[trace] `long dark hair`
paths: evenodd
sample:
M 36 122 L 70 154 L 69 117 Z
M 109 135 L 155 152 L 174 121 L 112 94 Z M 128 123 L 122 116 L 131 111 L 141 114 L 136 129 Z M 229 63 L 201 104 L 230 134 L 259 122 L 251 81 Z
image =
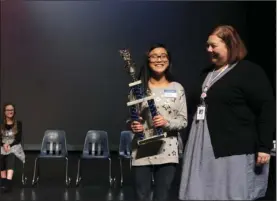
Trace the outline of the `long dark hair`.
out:
M 3 133 L 5 129 L 5 124 L 7 123 L 6 118 L 5 111 L 7 106 L 11 105 L 14 109 L 14 114 L 12 119 L 13 123 L 13 125 L 12 129 L 14 133 L 17 133 L 17 123 L 15 115 L 16 117 L 16 108 L 14 104 L 10 102 L 7 102 L 9 103 L 5 103 L 3 106 L 2 113 L 2 122 L 0 126 L 1 127 L 0 130 L 1 128 L 1 133 Z
M 148 82 L 150 78 L 151 78 L 153 73 L 150 67 L 149 66 L 149 54 L 153 49 L 160 48 L 164 48 L 167 52 L 168 56 L 169 64 L 168 68 L 166 69 L 164 73 L 166 78 L 169 82 L 171 82 L 175 80 L 171 72 L 172 66 L 172 58 L 171 54 L 164 44 L 158 43 L 156 43 L 152 45 L 151 46 L 145 55 L 144 64 L 141 68 L 139 73 L 138 78 L 139 79 L 142 81 L 142 85 L 144 93 L 146 94 L 149 89 Z

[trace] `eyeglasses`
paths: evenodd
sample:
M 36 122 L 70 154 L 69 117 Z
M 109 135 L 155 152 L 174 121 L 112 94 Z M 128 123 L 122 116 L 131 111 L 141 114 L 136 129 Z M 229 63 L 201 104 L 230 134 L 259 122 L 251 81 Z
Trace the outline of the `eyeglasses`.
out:
M 150 61 L 158 61 L 159 57 L 162 61 L 168 61 L 168 55 L 166 54 L 156 55 L 158 54 L 154 54 L 149 56 Z
M 4 111 L 8 112 L 13 112 L 15 110 L 13 109 L 8 109 Z

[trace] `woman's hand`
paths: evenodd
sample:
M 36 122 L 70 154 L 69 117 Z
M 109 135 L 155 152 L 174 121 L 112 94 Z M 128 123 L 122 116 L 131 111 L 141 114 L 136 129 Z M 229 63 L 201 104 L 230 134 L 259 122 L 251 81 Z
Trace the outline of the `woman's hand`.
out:
M 133 121 L 131 124 L 131 128 L 134 134 L 135 133 L 139 133 L 144 131 L 143 125 L 138 121 Z
M 153 120 L 153 125 L 156 127 L 161 127 L 166 125 L 167 124 L 167 120 L 165 120 L 163 116 L 159 115 L 158 115 L 154 117 Z
M 270 158 L 270 154 L 265 153 L 261 152 L 258 152 L 257 160 L 257 164 L 264 164 L 269 163 Z
M 9 152 L 10 148 L 10 145 L 8 144 L 4 144 L 3 147 L 5 152 Z

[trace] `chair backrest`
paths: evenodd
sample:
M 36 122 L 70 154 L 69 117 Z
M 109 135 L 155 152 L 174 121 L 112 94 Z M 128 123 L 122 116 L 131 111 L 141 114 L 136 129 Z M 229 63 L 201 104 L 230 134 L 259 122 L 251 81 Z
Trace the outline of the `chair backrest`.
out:
M 41 150 L 41 154 L 46 155 L 50 155 L 48 156 L 54 155 L 58 155 L 67 156 L 68 151 L 67 150 L 67 146 L 66 135 L 65 131 L 61 130 L 46 130 L 42 141 Z
M 119 155 L 124 156 L 131 156 L 132 148 L 132 143 L 133 133 L 131 131 L 125 130 L 126 131 L 121 131 L 120 137 L 119 150 Z
M 99 156 L 110 156 L 109 143 L 108 139 L 108 135 L 106 131 L 100 130 L 89 130 L 86 135 L 83 149 L 83 153 L 84 155 Z

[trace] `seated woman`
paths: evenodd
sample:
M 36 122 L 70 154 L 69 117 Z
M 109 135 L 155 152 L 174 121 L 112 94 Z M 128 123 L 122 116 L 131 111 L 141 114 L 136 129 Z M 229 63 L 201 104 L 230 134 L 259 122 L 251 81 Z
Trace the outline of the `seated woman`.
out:
M 0 159 L 1 177 L 2 181 L 1 183 L 1 187 L 4 192 L 9 192 L 12 188 L 12 180 L 14 172 L 15 164 L 15 159 L 16 157 L 25 163 L 25 155 L 23 149 L 21 145 L 22 127 L 22 123 L 16 120 L 15 115 L 15 106 L 10 103 L 4 105 L 3 112 L 3 121 L 1 124 L 0 140 L 1 150 Z

